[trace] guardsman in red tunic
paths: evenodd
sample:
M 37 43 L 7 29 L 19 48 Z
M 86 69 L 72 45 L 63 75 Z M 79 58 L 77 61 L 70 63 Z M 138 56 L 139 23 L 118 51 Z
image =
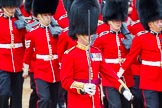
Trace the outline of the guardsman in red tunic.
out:
M 98 77 L 99 73 L 107 79 L 105 80 L 109 80 L 111 84 L 115 86 L 116 89 L 120 92 L 129 100 L 131 99 L 132 95 L 130 91 L 118 77 L 109 65 L 105 62 L 99 49 L 96 48 L 90 45 L 90 43 L 87 39 L 92 37 L 89 35 L 95 34 L 97 26 L 97 24 L 99 13 L 99 8 L 98 1 L 96 0 L 90 0 L 92 1 L 84 0 L 74 0 L 71 7 L 69 15 L 69 22 L 70 22 L 68 35 L 74 39 L 77 39 L 77 45 L 65 51 L 65 52 L 62 58 L 61 70 L 60 75 L 61 73 L 61 81 L 63 88 L 65 88 L 68 92 L 68 99 L 67 107 L 70 108 L 101 108 L 100 98 L 99 91 L 99 81 Z
M 145 107 L 148 108 L 161 108 L 162 106 L 161 102 L 162 100 L 162 85 L 161 87 L 162 79 L 162 64 L 161 66 L 162 58 L 162 32 L 161 34 L 162 28 L 162 5 L 161 1 L 157 0 L 139 0 L 137 6 L 137 8 L 140 20 L 146 31 L 141 32 L 137 34 L 134 39 L 131 47 L 130 52 L 127 56 L 125 61 L 122 65 L 122 67 L 117 74 L 122 75 L 124 71 L 125 70 L 129 67 L 130 67 L 133 61 L 136 60 L 137 56 L 140 56 L 141 60 L 140 75 L 140 88 L 142 89 L 144 98 Z
M 66 50 L 74 46 L 75 44 L 76 46 L 76 41 L 72 40 L 68 35 L 68 28 L 69 22 L 68 15 L 66 10 L 68 9 L 63 7 L 67 7 L 65 6 L 70 5 L 68 6 L 70 9 L 71 4 L 67 4 L 64 2 L 72 3 L 71 0 L 59 0 L 59 2 L 57 10 L 55 15 L 54 16 L 58 23 L 63 29 L 62 33 L 59 36 L 58 45 L 57 43 L 57 47 L 58 51 L 57 49 L 59 63 L 61 66 L 61 62 L 62 56 Z M 58 102 L 59 108 L 65 108 L 65 104 L 67 101 L 67 91 L 61 87 L 61 86 L 60 84 L 59 93 L 59 98 Z
M 39 23 L 37 27 L 26 35 L 25 39 L 26 49 L 24 57 L 24 64 L 23 62 L 24 69 L 24 73 L 28 72 L 29 65 L 31 61 L 33 54 L 33 48 L 35 49 L 36 57 L 34 71 L 34 78 L 36 83 L 37 93 L 39 98 L 38 103 L 38 108 L 57 108 L 58 92 L 59 83 L 60 79 L 59 66 L 58 62 L 57 47 L 58 37 L 52 35 L 49 29 L 49 26 L 51 22 L 51 18 L 52 16 L 55 12 L 58 4 L 58 0 L 47 0 L 49 1 L 41 0 L 34 0 L 33 3 L 32 13 L 39 21 Z
M 25 31 L 24 29 L 18 30 L 16 27 L 15 29 L 14 22 L 19 19 L 14 15 L 16 12 L 16 8 L 21 7 L 19 6 L 23 3 L 22 2 L 21 0 L 0 0 L 0 7 L 2 8 L 2 12 L 0 14 L 0 108 L 8 108 L 8 104 L 10 107 L 11 108 L 22 108 L 22 90 L 23 86 L 22 67 L 22 61 L 24 54 L 25 49 L 24 44 L 24 39 Z M 10 103 L 8 103 L 9 99 L 10 96 Z
M 144 104 L 143 100 L 142 91 L 139 87 L 140 73 L 140 71 L 141 61 L 139 57 L 137 57 L 136 62 L 134 62 L 131 66 L 131 70 L 133 75 L 134 81 L 134 85 L 131 90 L 134 96 L 133 104 L 134 108 L 144 108 Z M 145 30 L 143 26 L 140 21 L 141 20 L 138 20 L 129 25 L 128 26 L 129 31 L 131 32 L 133 36 L 136 36 L 141 33 Z
M 127 17 L 128 13 L 128 1 L 124 0 L 116 1 L 118 0 L 108 0 L 104 1 L 106 2 L 104 7 L 103 10 L 103 21 L 106 23 L 100 26 L 104 30 L 99 33 L 98 34 L 99 37 L 95 40 L 94 45 L 95 46 L 99 48 L 102 52 L 105 59 L 104 59 L 107 64 L 109 64 L 114 70 L 116 74 L 125 59 L 125 58 L 128 53 L 130 51 L 126 49 L 122 42 L 122 40 L 126 39 L 126 38 L 121 31 L 122 20 L 123 21 L 125 21 Z M 120 94 L 108 80 L 104 77 L 102 79 L 102 85 L 104 86 L 104 90 L 105 94 L 109 94 L 105 96 L 108 100 L 109 106 L 111 108 L 130 108 L 130 102 L 129 102 L 122 96 Z M 124 77 L 121 79 L 123 79 L 129 88 L 131 88 L 132 87 L 134 83 L 133 81 L 133 77 L 130 69 L 128 69 L 122 77 Z
M 33 53 L 32 60 L 29 66 L 29 71 L 30 83 L 30 87 L 32 90 L 32 91 L 29 98 L 29 108 L 36 108 L 37 104 L 38 97 L 36 91 L 36 87 L 34 77 L 34 72 L 35 62 L 36 58 L 35 53 Z M 33 0 L 25 0 L 24 5 L 21 10 L 25 10 L 22 12 L 23 16 L 29 17 L 33 17 L 31 13 L 32 9 L 31 11 L 32 5 Z M 29 24 L 30 23 L 31 23 L 35 20 L 30 20 Z M 24 76 L 26 78 L 28 74 L 27 75 L 23 74 L 23 78 Z

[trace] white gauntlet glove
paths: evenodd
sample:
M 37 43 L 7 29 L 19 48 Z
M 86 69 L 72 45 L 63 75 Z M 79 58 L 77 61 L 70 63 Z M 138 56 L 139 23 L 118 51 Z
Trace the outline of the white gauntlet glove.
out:
M 131 90 L 125 89 L 123 92 L 123 96 L 129 101 L 133 100 L 133 96 L 134 97 L 130 91 Z
M 85 92 L 90 95 L 93 96 L 95 94 L 96 90 L 96 85 L 91 83 L 88 83 L 84 84 L 84 89 L 83 87 L 84 92 Z
M 24 63 L 23 64 L 23 75 L 21 75 L 25 78 L 29 77 L 28 76 L 29 69 L 29 65 Z

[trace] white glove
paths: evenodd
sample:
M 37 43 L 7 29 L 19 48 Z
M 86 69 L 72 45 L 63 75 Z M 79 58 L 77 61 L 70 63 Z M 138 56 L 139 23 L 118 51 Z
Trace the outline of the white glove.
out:
M 85 92 L 90 95 L 93 96 L 95 94 L 96 90 L 96 85 L 91 83 L 88 83 L 84 84 L 84 92 Z
M 131 90 L 125 89 L 123 92 L 123 96 L 129 101 L 133 99 L 133 97 L 134 97 L 130 91 Z
M 28 76 L 29 69 L 29 65 L 24 63 L 23 64 L 23 75 L 21 75 L 25 78 L 29 77 Z
M 117 71 L 117 75 L 120 79 L 121 78 L 124 72 L 124 70 L 125 69 L 121 68 L 120 68 L 118 73 Z

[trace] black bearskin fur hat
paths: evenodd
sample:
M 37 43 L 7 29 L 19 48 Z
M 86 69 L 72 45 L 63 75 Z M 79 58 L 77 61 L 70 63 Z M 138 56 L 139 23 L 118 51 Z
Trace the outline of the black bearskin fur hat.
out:
M 25 0 L 24 7 L 26 12 L 29 13 L 31 12 L 32 8 L 32 4 L 33 0 Z
M 0 0 L 0 7 L 20 7 L 22 4 L 23 0 Z
M 141 22 L 147 31 L 148 29 L 149 31 L 149 28 L 148 23 L 152 21 L 159 20 L 157 19 L 162 19 L 162 0 L 138 0 L 137 5 L 137 9 L 139 17 L 139 18 Z
M 102 12 L 103 16 L 103 20 L 106 24 L 108 22 L 106 21 L 117 20 L 125 21 L 128 15 L 128 0 L 105 0 L 105 2 Z
M 63 0 L 64 7 L 68 14 L 69 14 L 71 6 L 74 0 Z
M 34 0 L 33 3 L 32 8 L 32 12 L 34 16 L 37 16 L 38 14 L 51 13 L 53 15 L 55 12 L 57 8 L 59 0 Z
M 69 36 L 74 39 L 76 39 L 76 34 L 81 35 L 87 35 L 87 37 L 89 33 L 88 32 L 88 28 L 90 31 L 90 35 L 95 34 L 96 32 L 96 30 L 98 22 L 98 18 L 100 11 L 98 0 L 74 0 L 73 4 L 72 2 L 71 8 L 69 14 Z M 90 22 L 88 20 L 89 17 L 87 16 L 90 16 Z M 88 13 L 89 10 L 90 15 Z

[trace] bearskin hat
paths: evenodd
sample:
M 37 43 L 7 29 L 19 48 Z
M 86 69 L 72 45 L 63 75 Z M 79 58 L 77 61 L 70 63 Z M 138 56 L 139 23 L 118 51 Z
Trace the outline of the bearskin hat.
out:
M 70 9 L 72 4 L 74 0 L 63 0 L 64 7 L 68 14 L 70 11 Z
M 114 20 L 118 20 L 125 21 L 128 15 L 128 0 L 105 0 L 105 4 L 102 11 L 103 16 L 103 20 L 106 24 L 108 22 L 106 21 Z
M 159 20 L 157 19 L 162 19 L 162 1 L 160 0 L 138 0 L 137 5 L 137 9 L 139 17 L 139 18 L 141 22 L 147 31 L 148 29 L 149 31 L 149 28 L 148 23 L 152 21 Z
M 18 7 L 22 5 L 23 0 L 0 0 L 0 7 Z
M 30 13 L 32 8 L 32 4 L 33 0 L 25 0 L 24 7 L 26 12 Z
M 97 24 L 98 22 L 98 18 L 100 11 L 98 0 L 74 0 L 74 1 L 71 6 L 71 8 L 69 14 L 69 32 L 68 32 L 70 37 L 74 39 L 76 39 L 75 35 L 77 34 L 80 35 L 88 35 L 89 33 L 88 34 L 88 29 L 90 30 L 90 34 L 92 34 L 96 33 Z M 88 18 L 90 18 L 90 22 L 89 23 Z M 89 13 L 91 14 L 88 14 Z
M 38 14 L 49 13 L 54 14 L 57 8 L 59 0 L 34 0 L 33 3 L 32 8 L 32 12 L 34 16 L 37 16 Z

